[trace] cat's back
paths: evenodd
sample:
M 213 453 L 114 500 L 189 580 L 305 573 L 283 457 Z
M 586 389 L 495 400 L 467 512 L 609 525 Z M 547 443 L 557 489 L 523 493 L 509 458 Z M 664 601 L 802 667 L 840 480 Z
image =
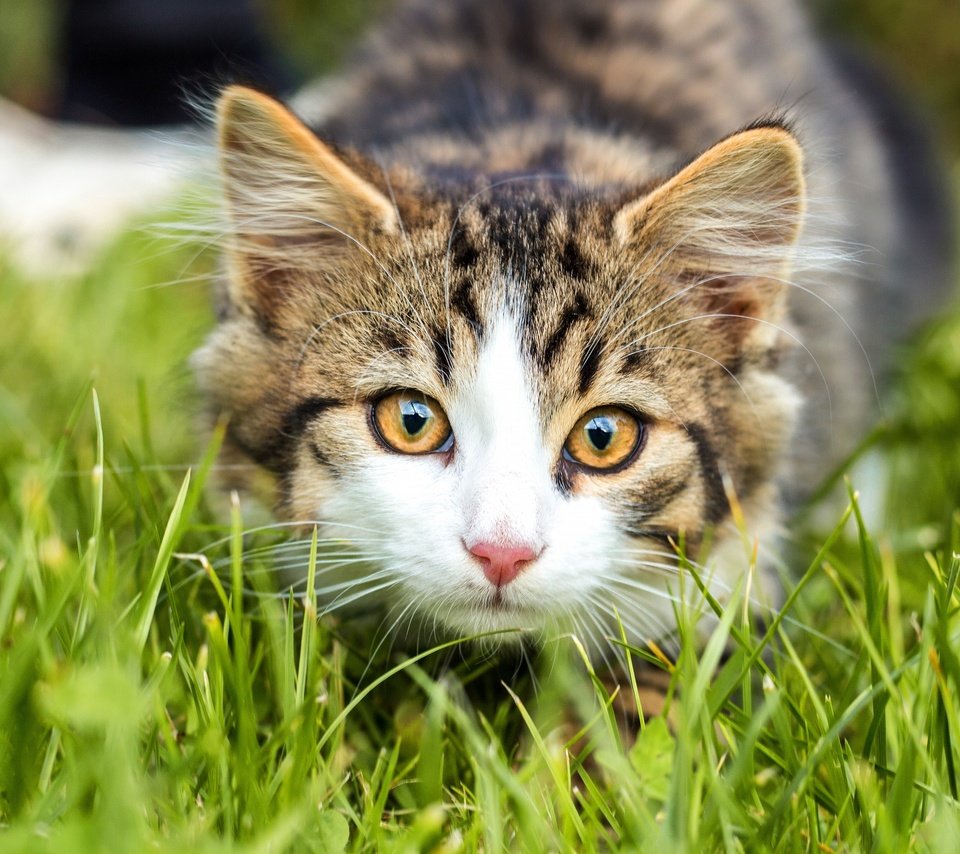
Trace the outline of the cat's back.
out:
M 444 133 L 474 139 L 505 123 L 550 120 L 602 128 L 610 132 L 641 135 L 690 157 L 732 130 L 778 107 L 785 107 L 810 94 L 811 84 L 820 77 L 821 58 L 803 17 L 789 0 L 597 0 L 586 4 L 577 0 L 454 0 L 444 3 L 407 0 L 396 5 L 383 24 L 365 40 L 340 81 L 322 124 L 329 134 L 359 146 L 385 146 L 420 135 Z

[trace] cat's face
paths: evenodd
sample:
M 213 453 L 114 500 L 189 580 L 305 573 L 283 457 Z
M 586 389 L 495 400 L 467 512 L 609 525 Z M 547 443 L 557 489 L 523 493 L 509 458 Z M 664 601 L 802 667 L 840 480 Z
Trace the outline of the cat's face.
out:
M 440 192 L 412 176 L 346 166 L 273 101 L 243 90 L 230 90 L 220 109 L 227 196 L 236 226 L 228 315 L 197 358 L 201 380 L 215 409 L 231 415 L 228 443 L 278 475 L 281 513 L 293 520 L 320 523 L 326 535 L 347 539 L 369 560 L 375 588 L 457 633 L 573 625 L 589 635 L 608 630 L 616 612 L 638 640 L 668 632 L 680 583 L 674 549 L 681 542 L 695 559 L 707 531 L 726 564 L 714 569 L 721 595 L 748 565 L 733 520 L 740 512 L 757 528 L 773 524 L 772 478 L 795 398 L 775 373 L 784 313 L 778 286 L 800 221 L 802 190 L 797 146 L 782 128 L 761 128 L 724 141 L 670 181 L 656 186 L 587 190 L 574 183 L 516 177 Z

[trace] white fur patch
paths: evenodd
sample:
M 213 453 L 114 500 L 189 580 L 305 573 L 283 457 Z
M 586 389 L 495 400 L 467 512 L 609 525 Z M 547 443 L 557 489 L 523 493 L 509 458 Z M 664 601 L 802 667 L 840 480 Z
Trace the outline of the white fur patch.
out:
M 611 648 L 603 638 L 619 634 L 615 617 L 620 617 L 633 643 L 670 634 L 681 585 L 670 556 L 624 534 L 614 508 L 596 496 L 561 494 L 554 482 L 557 451 L 545 448 L 542 419 L 521 348 L 516 321 L 505 312 L 489 328 L 476 364 L 454 365 L 447 412 L 456 440 L 450 461 L 442 455 L 412 456 L 382 452 L 357 467 L 318 508 L 320 518 L 331 520 L 331 533 L 343 534 L 359 523 L 368 529 L 352 537 L 374 564 L 388 570 L 398 608 L 408 607 L 426 621 L 463 635 L 509 629 L 576 632 L 593 652 L 602 656 Z M 467 549 L 478 542 L 527 545 L 540 555 L 499 591 L 485 576 L 480 563 Z M 736 571 L 723 565 L 715 576 L 727 590 Z M 694 583 L 684 585 L 687 595 L 696 592 Z
M 550 476 L 552 462 L 543 446 L 538 406 L 532 395 L 519 352 L 515 326 L 510 317 L 504 315 L 494 326 L 478 362 L 474 378 L 448 414 L 456 424 L 457 458 L 455 465 L 460 471 L 459 493 L 465 528 L 463 539 L 468 546 L 481 542 L 526 544 L 538 553 L 544 546 L 544 529 L 556 499 Z
M 410 456 L 382 452 L 357 469 L 319 509 L 322 518 L 348 525 L 361 521 L 377 531 L 356 539 L 375 562 L 393 571 L 401 600 L 414 603 L 420 614 L 454 631 L 468 634 L 506 628 L 542 629 L 562 623 L 561 617 L 584 604 L 602 586 L 595 575 L 605 562 L 604 555 L 621 538 L 610 515 L 596 498 L 566 498 L 557 491 L 552 476 L 556 461 L 544 446 L 541 420 L 518 342 L 517 324 L 505 313 L 490 327 L 476 365 L 455 365 L 447 413 L 455 435 L 454 456 L 448 465 L 440 455 Z M 481 564 L 467 549 L 478 542 L 522 543 L 542 553 L 498 593 L 484 575 Z

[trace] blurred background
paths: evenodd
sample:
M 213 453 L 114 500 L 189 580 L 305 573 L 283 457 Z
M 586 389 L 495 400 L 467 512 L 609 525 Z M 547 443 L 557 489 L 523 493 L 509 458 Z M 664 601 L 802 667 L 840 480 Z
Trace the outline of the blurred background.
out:
M 123 52 L 124 62 L 154 90 L 154 97 L 188 87 L 240 75 L 280 92 L 334 67 L 353 38 L 374 15 L 382 0 L 156 0 L 0 0 L 0 94 L 43 115 L 83 119 L 63 107 L 75 94 L 77 75 L 96 73 L 98 64 L 110 62 L 109 52 Z M 148 80 L 149 66 L 153 66 L 155 77 Z
M 237 71 L 238 55 L 247 57 L 277 87 L 306 80 L 335 66 L 356 35 L 373 17 L 386 0 L 209 0 L 206 4 L 180 0 L 157 0 L 151 4 L 139 0 L 131 5 L 166 9 L 182 7 L 178 14 L 206 38 L 206 75 Z M 954 157 L 960 149 L 960 2 L 953 0 L 810 0 L 810 5 L 826 31 L 868 48 L 887 66 L 932 117 Z M 59 114 L 69 83 L 70 50 L 64 39 L 70 30 L 70 7 L 85 8 L 87 17 L 116 15 L 109 7 L 129 5 L 105 0 L 0 0 L 0 94 L 47 116 Z M 260 44 L 250 42 L 248 20 L 257 17 L 264 41 Z M 164 34 L 155 26 L 139 37 L 163 40 Z M 190 57 L 182 57 L 185 71 Z M 205 19 L 202 8 L 212 9 Z

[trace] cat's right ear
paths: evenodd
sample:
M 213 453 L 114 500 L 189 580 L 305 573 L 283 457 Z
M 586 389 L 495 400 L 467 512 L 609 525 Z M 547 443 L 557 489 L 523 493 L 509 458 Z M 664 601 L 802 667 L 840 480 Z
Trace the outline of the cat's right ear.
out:
M 614 219 L 614 230 L 624 245 L 632 246 L 647 267 L 684 286 L 684 296 L 702 311 L 723 321 L 720 326 L 739 350 L 743 336 L 753 333 L 765 334 L 783 315 L 789 274 L 804 217 L 805 191 L 802 150 L 792 133 L 782 125 L 750 127 L 719 142 L 647 196 L 622 208 Z M 735 323 L 737 316 L 762 322 Z
M 269 313 L 295 286 L 296 272 L 309 269 L 319 273 L 337 266 L 346 254 L 363 247 L 375 233 L 393 233 L 398 226 L 395 207 L 378 189 L 362 178 L 285 107 L 268 96 L 238 85 L 224 90 L 216 109 L 220 165 L 233 238 L 233 296 Z

